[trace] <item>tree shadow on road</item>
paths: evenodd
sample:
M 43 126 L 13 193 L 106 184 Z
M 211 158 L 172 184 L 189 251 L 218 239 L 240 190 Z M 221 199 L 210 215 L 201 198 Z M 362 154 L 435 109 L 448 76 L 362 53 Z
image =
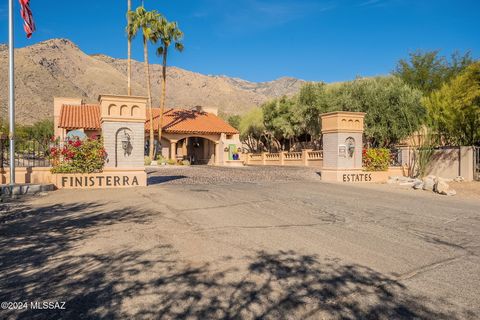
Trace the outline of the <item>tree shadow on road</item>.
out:
M 455 310 L 444 301 L 431 301 L 427 298 L 412 294 L 401 283 L 364 266 L 343 263 L 334 259 L 322 259 L 313 255 L 302 255 L 294 251 L 260 252 L 236 260 L 230 257 L 204 264 L 192 264 L 179 258 L 173 246 L 162 243 L 142 251 L 129 247 L 106 253 L 94 252 L 75 254 L 84 241 L 115 224 L 128 222 L 148 224 L 151 218 L 149 213 L 131 208 L 108 212 L 100 203 L 87 203 L 29 209 L 0 225 L 0 301 L 66 301 L 66 310 L 3 310 L 0 318 L 23 319 L 259 319 L 303 319 L 307 318 L 360 319 L 442 319 L 475 318 L 474 314 L 466 310 Z
M 157 176 L 149 176 L 147 180 L 148 185 L 152 185 L 166 183 L 171 181 L 185 179 L 189 177 L 182 175 L 173 175 L 159 176 L 155 175 Z

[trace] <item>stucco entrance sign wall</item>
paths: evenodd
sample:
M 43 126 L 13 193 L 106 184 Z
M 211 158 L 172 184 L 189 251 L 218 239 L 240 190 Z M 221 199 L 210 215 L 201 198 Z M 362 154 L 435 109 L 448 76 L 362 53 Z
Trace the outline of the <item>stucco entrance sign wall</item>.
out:
M 349 182 L 370 182 L 374 180 L 371 174 L 363 172 L 362 167 L 362 153 L 363 141 L 364 121 L 365 113 L 355 112 L 332 112 L 321 115 L 323 140 L 323 159 L 322 180 L 330 181 Z
M 56 176 L 56 185 L 60 188 L 112 188 L 125 187 L 146 186 L 147 179 L 144 164 L 144 144 L 146 113 L 146 106 L 147 98 L 130 96 L 102 95 L 99 97 L 100 105 L 100 118 L 104 147 L 107 154 L 107 157 L 103 173 L 85 175 L 79 174 L 62 174 Z

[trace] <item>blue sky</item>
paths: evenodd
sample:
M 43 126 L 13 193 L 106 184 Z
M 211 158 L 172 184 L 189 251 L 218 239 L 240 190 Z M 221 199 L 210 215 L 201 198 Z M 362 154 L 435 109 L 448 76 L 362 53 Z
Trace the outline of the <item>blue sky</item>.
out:
M 332 82 L 352 79 L 358 76 L 367 76 L 387 74 L 394 68 L 397 60 L 407 56 L 409 52 L 419 49 L 424 50 L 440 49 L 446 55 L 457 49 L 461 51 L 470 50 L 477 59 L 480 53 L 480 1 L 474 0 L 290 0 L 179 0 L 162 1 L 145 0 L 146 9 L 157 9 L 170 20 L 176 20 L 185 33 L 185 52 L 171 54 L 169 64 L 200 73 L 232 76 L 254 81 L 268 81 L 285 75 L 307 80 Z M 54 37 L 70 38 L 86 53 L 102 53 L 119 58 L 126 58 L 126 41 L 124 32 L 126 0 L 85 0 L 81 1 L 30 0 L 38 30 L 30 40 L 25 39 L 17 11 L 16 46 L 21 47 Z M 0 3 L 0 42 L 7 42 L 7 0 Z M 142 60 L 142 49 L 139 37 L 135 42 L 133 49 L 135 59 Z M 152 62 L 159 63 L 152 50 Z M 139 5 L 142 1 L 132 0 L 133 6 Z

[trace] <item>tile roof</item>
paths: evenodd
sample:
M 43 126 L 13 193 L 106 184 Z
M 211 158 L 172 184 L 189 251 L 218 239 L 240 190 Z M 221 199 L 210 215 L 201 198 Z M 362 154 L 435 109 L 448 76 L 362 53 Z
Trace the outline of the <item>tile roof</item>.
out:
M 77 129 L 81 128 L 89 130 L 96 130 L 101 128 L 100 123 L 100 109 L 99 105 L 63 105 L 61 109 L 59 127 L 67 129 Z
M 217 134 L 221 133 L 232 134 L 238 133 L 238 131 L 223 120 L 214 114 L 195 110 L 179 109 L 169 109 L 164 112 L 164 118 L 163 131 L 167 133 Z M 61 111 L 59 127 L 67 129 L 79 129 L 81 128 L 91 130 L 101 129 L 100 120 L 100 105 L 63 105 Z M 156 132 L 159 124 L 159 116 L 160 112 L 159 108 L 153 108 L 153 124 Z M 145 124 L 145 130 L 149 132 L 149 113 L 147 109 L 147 120 Z
M 239 132 L 223 120 L 214 114 L 195 110 L 179 109 L 169 109 L 164 112 L 164 116 L 163 131 L 167 133 L 186 133 L 209 134 L 220 134 L 218 133 L 235 134 Z M 153 108 L 153 122 L 154 130 L 158 132 L 160 110 L 157 108 Z M 145 130 L 149 133 L 150 122 L 148 109 L 147 112 L 147 120 L 145 124 Z

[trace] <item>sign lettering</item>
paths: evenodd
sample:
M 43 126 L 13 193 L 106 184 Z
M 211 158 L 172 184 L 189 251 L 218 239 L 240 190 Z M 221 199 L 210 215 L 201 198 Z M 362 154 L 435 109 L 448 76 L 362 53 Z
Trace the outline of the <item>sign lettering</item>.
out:
M 359 173 L 361 174 L 355 173 L 351 173 L 353 174 L 343 174 L 343 182 L 348 182 L 346 183 L 355 182 L 368 182 L 372 181 L 372 175 L 368 173 Z
M 137 175 L 132 177 L 120 175 L 113 175 L 111 176 L 69 176 L 62 176 L 61 181 L 62 187 L 77 188 L 99 187 L 106 186 L 115 187 L 134 186 L 138 186 L 139 184 Z

